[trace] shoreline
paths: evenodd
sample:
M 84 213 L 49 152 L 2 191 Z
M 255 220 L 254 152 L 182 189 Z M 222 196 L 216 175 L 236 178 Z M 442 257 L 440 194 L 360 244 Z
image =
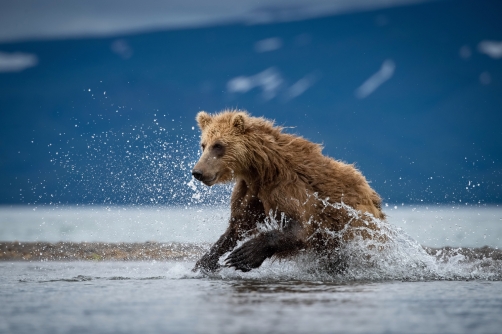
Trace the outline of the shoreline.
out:
M 150 261 L 154 260 L 159 261 L 197 261 L 209 248 L 210 244 L 203 244 L 172 242 L 122 242 L 118 243 L 96 242 L 31 242 L 9 241 L 0 241 L 0 261 Z M 502 261 L 502 250 L 487 246 L 474 248 L 466 247 L 451 247 L 447 246 L 438 248 L 423 246 L 426 252 L 441 262 L 447 261 L 454 256 L 461 255 L 466 262 L 477 260 L 489 260 Z
M 158 261 L 179 260 L 196 260 L 206 252 L 209 246 L 188 243 L 170 242 L 166 243 L 154 242 L 131 243 L 125 242 L 117 243 L 95 242 L 38 242 L 0 241 L 0 261 L 150 261 L 154 260 Z

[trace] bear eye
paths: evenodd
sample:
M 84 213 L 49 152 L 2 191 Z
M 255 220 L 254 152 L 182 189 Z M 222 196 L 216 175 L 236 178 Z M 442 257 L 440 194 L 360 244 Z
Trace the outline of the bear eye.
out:
M 201 147 L 204 152 L 206 145 L 205 144 L 201 144 Z
M 213 149 L 219 150 L 223 149 L 223 146 L 221 144 L 217 143 L 216 142 L 213 146 Z

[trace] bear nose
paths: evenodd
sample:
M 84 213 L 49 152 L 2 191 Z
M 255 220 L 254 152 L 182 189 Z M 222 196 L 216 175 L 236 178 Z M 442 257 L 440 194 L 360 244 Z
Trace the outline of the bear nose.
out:
M 198 181 L 202 180 L 203 174 L 200 170 L 198 170 L 194 169 L 192 172 L 193 177 L 195 177 Z

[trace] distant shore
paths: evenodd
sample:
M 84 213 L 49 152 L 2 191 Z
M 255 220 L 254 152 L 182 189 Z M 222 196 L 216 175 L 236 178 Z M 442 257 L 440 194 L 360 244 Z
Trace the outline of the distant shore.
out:
M 0 261 L 75 261 L 79 260 L 88 261 L 148 261 L 155 260 L 159 261 L 178 260 L 195 260 L 202 256 L 208 247 L 203 246 L 190 243 L 179 243 L 175 242 L 169 243 L 148 242 L 142 243 L 115 243 L 93 242 L 59 242 L 55 243 L 43 242 L 0 242 Z
M 154 260 L 158 261 L 187 260 L 195 261 L 203 255 L 209 248 L 209 244 L 181 243 L 177 242 L 163 243 L 155 242 L 133 243 L 76 242 L 59 242 L 55 243 L 43 242 L 9 242 L 0 242 L 0 261 L 150 261 Z M 464 257 L 462 261 L 468 261 L 490 259 L 498 261 L 502 261 L 502 250 L 486 246 L 477 248 L 469 248 L 447 247 L 438 248 L 424 247 L 427 252 L 439 261 L 445 261 L 454 256 L 460 255 Z

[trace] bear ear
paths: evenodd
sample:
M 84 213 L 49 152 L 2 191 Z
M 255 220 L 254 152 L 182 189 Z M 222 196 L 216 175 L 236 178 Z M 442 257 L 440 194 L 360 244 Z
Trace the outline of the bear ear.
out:
M 235 130 L 239 133 L 244 133 L 246 124 L 245 123 L 245 116 L 247 116 L 243 113 L 239 112 L 234 115 L 232 119 L 232 124 Z
M 198 123 L 199 128 L 202 130 L 203 130 L 212 122 L 212 118 L 207 112 L 203 111 L 202 111 L 197 114 L 196 119 Z

